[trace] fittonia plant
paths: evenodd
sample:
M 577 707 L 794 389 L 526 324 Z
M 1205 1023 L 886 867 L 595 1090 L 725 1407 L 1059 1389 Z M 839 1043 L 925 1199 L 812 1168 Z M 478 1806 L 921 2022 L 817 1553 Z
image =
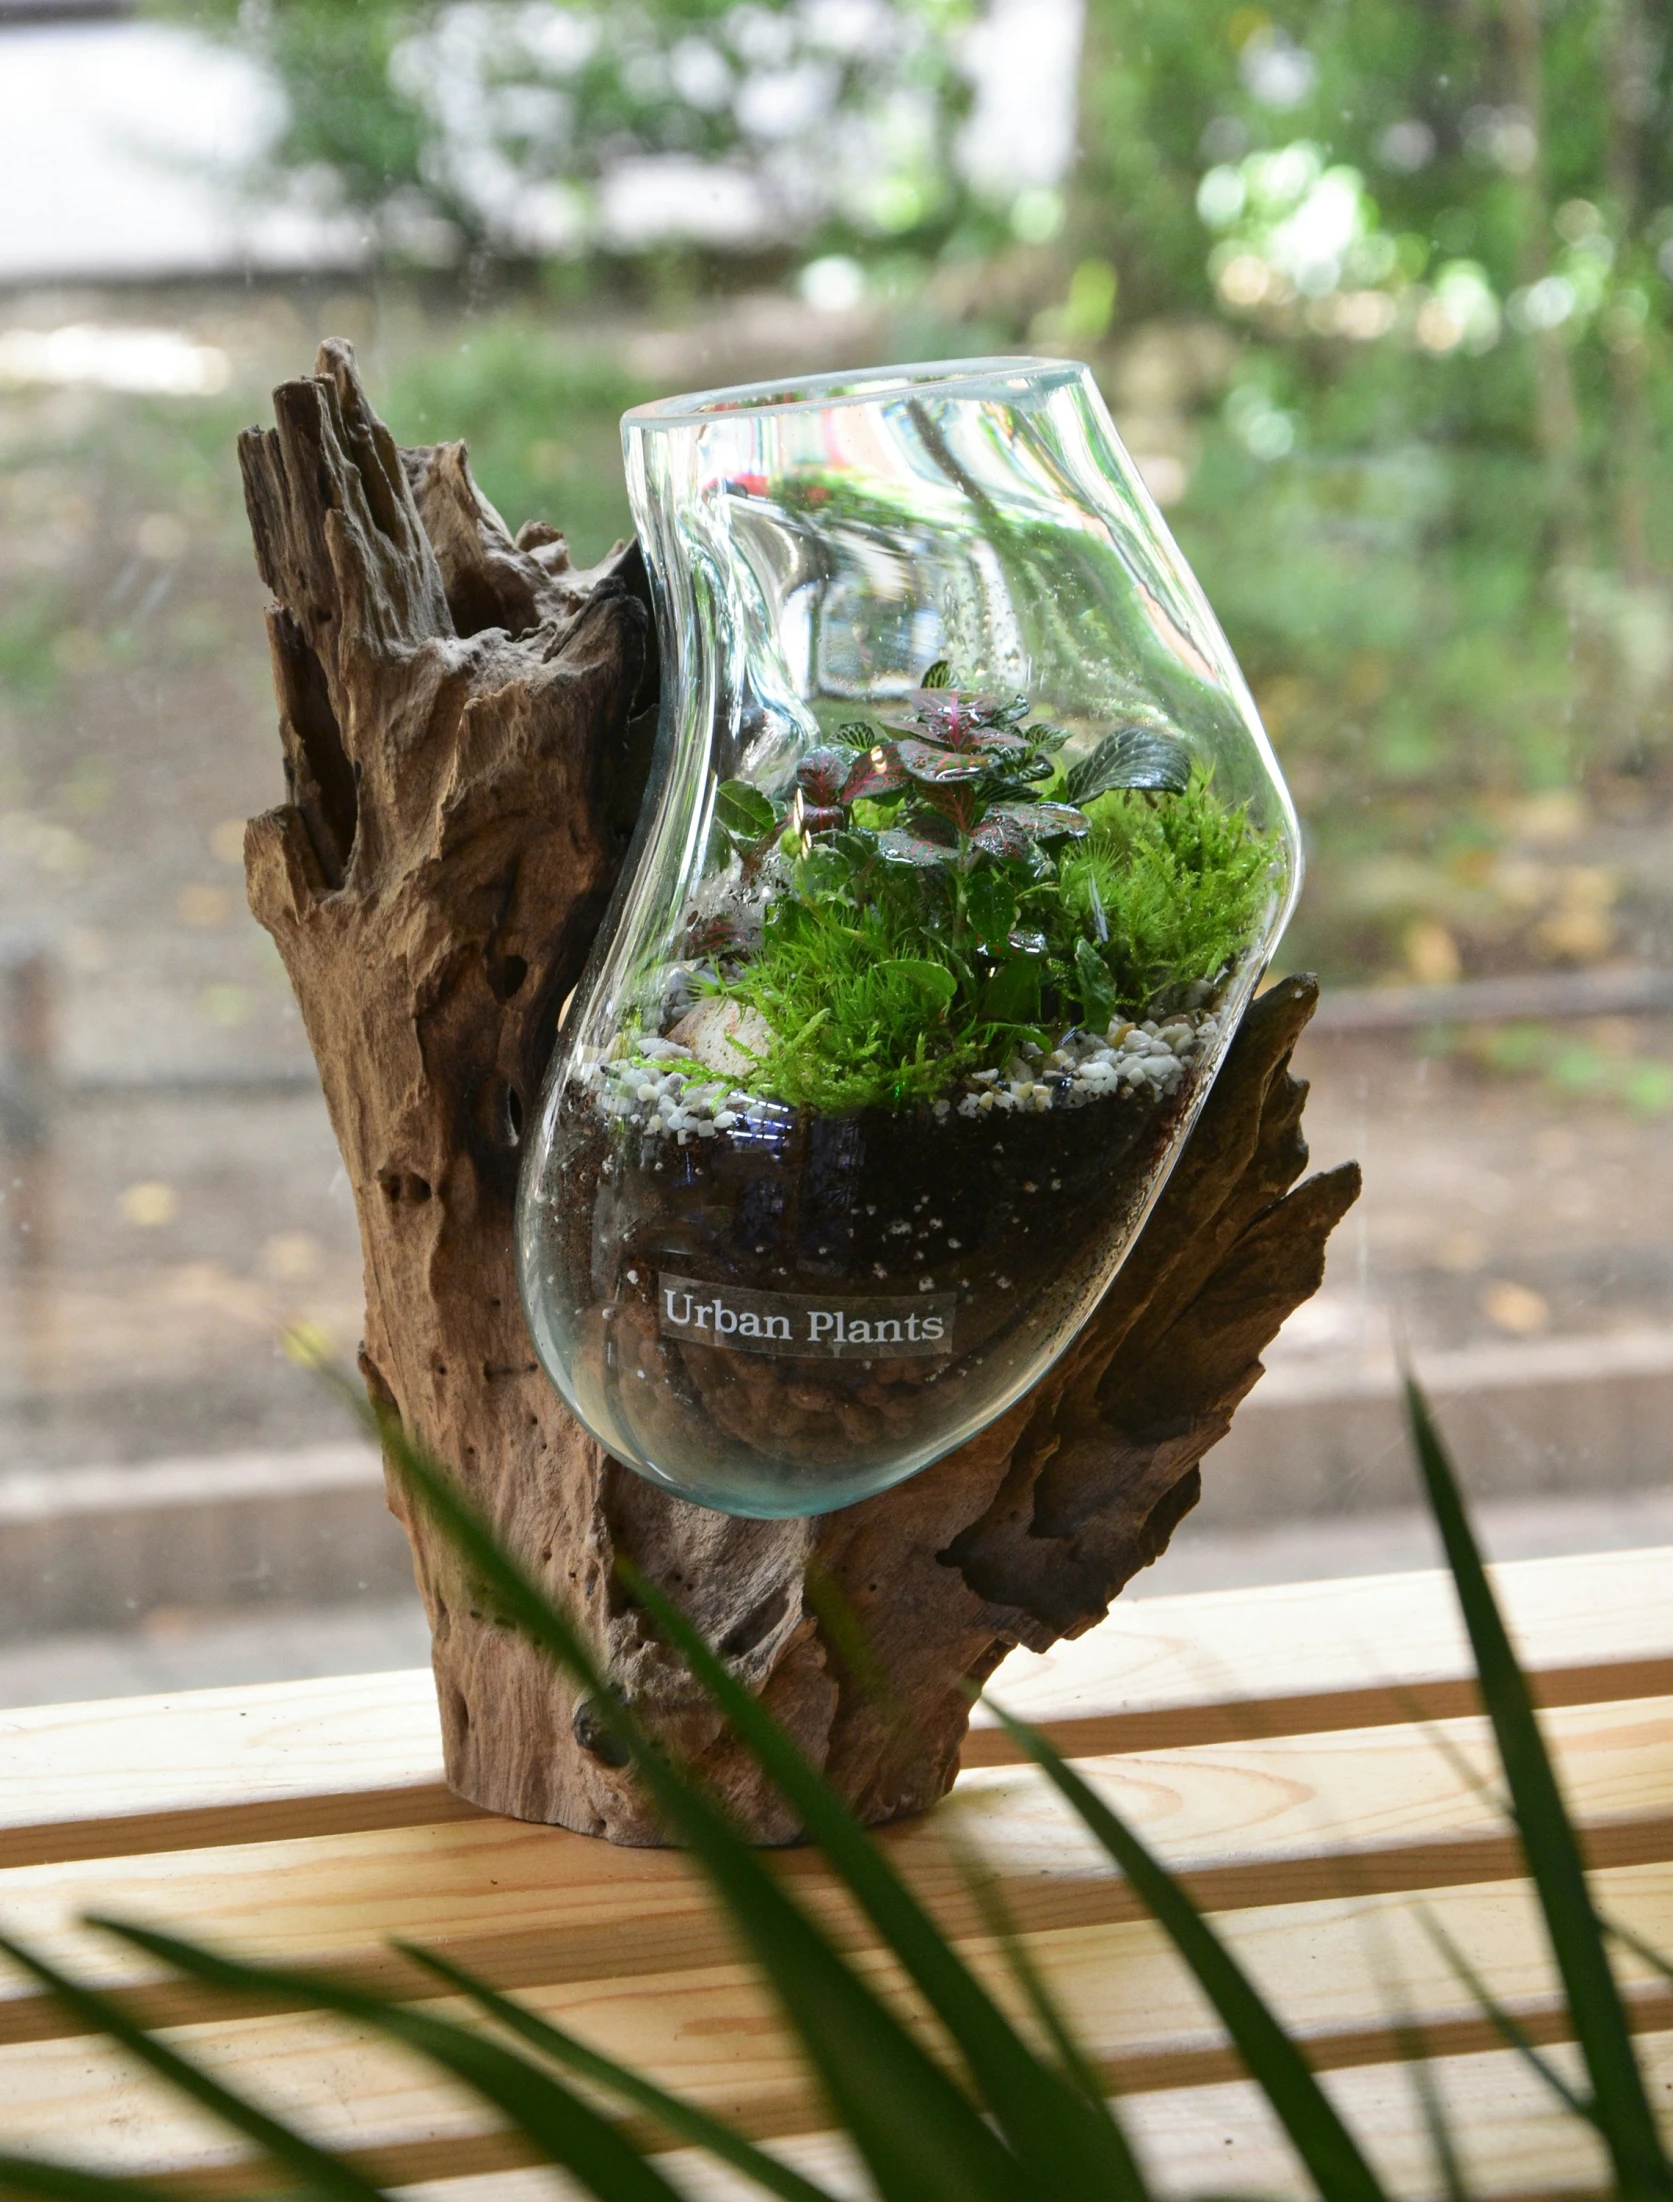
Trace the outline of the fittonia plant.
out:
M 1230 653 L 1117 444 L 1087 372 L 1071 363 L 1004 360 L 671 401 L 625 423 L 629 485 L 658 610 L 662 771 L 609 925 L 567 1016 L 524 1164 L 518 1214 L 520 1277 L 535 1350 L 584 1425 L 611 1454 L 670 1492 L 737 1514 L 810 1515 L 863 1498 L 949 1453 L 1013 1404 L 1071 1343 L 1125 1256 L 1189 1129 L 1293 896 L 1299 860 L 1292 813 Z

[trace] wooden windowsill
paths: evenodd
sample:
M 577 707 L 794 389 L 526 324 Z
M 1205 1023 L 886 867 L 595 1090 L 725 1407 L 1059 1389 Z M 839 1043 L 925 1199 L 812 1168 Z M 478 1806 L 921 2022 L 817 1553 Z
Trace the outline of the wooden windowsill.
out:
M 381 2181 L 461 2181 L 525 2161 L 479 2109 L 382 2042 L 278 2002 L 228 2021 L 212 2002 L 75 1924 L 91 1908 L 171 1923 L 286 1965 L 321 1964 L 416 1998 L 431 1984 L 386 1946 L 396 1934 L 431 1943 L 815 2165 L 832 2159 L 811 2090 L 700 1882 L 680 1853 L 626 1850 L 473 1811 L 444 1790 L 429 1675 L 419 1671 L 0 1713 L 0 1924 L 128 1993 L 148 2022 L 186 2027 L 194 2052 L 295 2113 Z M 1052 1733 L 1188 1882 L 1326 2070 L 1392 2178 L 1430 2185 L 1417 2099 L 1399 2062 L 1391 2012 L 1423 2025 L 1443 2094 L 1458 2110 L 1481 2192 L 1564 2192 L 1600 2176 L 1586 2133 L 1552 2113 L 1458 1987 L 1416 1914 L 1438 1919 L 1538 2038 L 1561 2043 L 1565 2022 L 1516 1847 L 1496 1804 L 1493 1764 L 1446 1578 L 1413 1574 L 1135 1602 L 1074 1645 L 1007 1662 L 993 1693 Z M 885 1833 L 895 1859 L 984 1966 L 993 1959 L 960 1862 L 975 1846 L 1162 2169 L 1163 2185 L 1305 2190 L 1166 1942 L 1040 1781 L 985 1722 L 973 1728 L 959 1785 L 938 1812 Z M 1673 1934 L 1673 1550 L 1508 1564 L 1496 1571 L 1609 1910 L 1665 1949 Z M 206 2196 L 235 2184 L 240 2152 L 19 1980 L 0 1982 L 0 2146 L 66 2154 L 112 2169 L 178 2174 Z M 1673 2082 L 1673 1997 L 1629 1966 L 1635 2020 L 1664 2098 Z M 781 1872 L 859 1948 L 870 1941 L 810 1851 L 775 1853 Z

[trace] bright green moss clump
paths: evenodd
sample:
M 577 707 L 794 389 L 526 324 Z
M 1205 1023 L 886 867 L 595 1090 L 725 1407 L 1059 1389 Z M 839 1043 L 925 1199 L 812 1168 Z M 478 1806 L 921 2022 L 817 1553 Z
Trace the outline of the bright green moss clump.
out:
M 1250 830 L 1244 812 L 1219 803 L 1206 776 L 1195 774 L 1185 794 L 1153 800 L 1133 792 L 1111 793 L 1089 807 L 1091 830 L 1060 862 L 1060 907 L 1065 926 L 1059 953 L 1074 955 L 1071 937 L 1096 933 L 1095 909 L 1101 906 L 1109 937 L 1099 948 L 1122 1012 L 1142 1015 L 1159 992 L 1217 978 L 1241 957 L 1261 921 L 1270 892 L 1271 853 L 1268 839 Z
M 780 1038 L 749 1085 L 786 1102 L 836 1113 L 867 1107 L 900 1107 L 935 1098 L 960 1071 L 981 1067 L 981 1030 L 970 1000 L 960 1001 L 962 972 L 936 952 L 945 945 L 906 912 L 886 904 L 859 908 L 833 897 L 800 906 L 792 925 L 770 925 L 762 950 L 724 990 L 759 1011 Z

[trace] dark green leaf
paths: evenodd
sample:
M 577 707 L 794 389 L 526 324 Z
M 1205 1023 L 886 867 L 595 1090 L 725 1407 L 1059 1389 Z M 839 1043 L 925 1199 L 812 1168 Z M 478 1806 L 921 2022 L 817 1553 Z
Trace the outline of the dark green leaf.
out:
M 1015 891 L 1006 875 L 992 864 L 984 864 L 969 875 L 964 884 L 965 908 L 968 922 L 980 940 L 992 944 L 1002 943 L 1016 921 L 1017 905 Z
M 1041 963 L 1031 957 L 1016 957 L 1001 964 L 984 985 L 979 998 L 978 1013 L 981 1020 L 1002 1025 L 1032 1025 L 1039 1019 Z
M 957 2042 L 1002 2129 L 1049 2194 L 1068 2196 L 1142 2196 L 1146 2190 L 1136 2164 L 1101 2098 L 1095 2110 L 1080 2090 L 1032 2053 L 847 1808 L 758 1701 L 745 1691 L 676 1606 L 637 1570 L 624 1565 L 620 1571 L 635 1599 L 653 1615 L 759 1764 L 769 1773 Z
M 991 768 L 985 756 L 971 750 L 954 750 L 906 736 L 897 743 L 896 752 L 905 771 L 915 780 L 930 785 L 979 780 L 987 776 Z
M 470 1997 L 488 2014 L 532 2046 L 653 2116 L 671 2133 L 729 2163 L 785 2202 L 831 2202 L 829 2195 L 713 2117 L 584 2044 L 451 1961 L 420 1946 L 397 1941 L 396 1948 Z
M 1517 2053 L 1572 2114 L 1595 2126 L 1594 2109 L 1567 2081 L 1553 2063 L 1543 2056 L 1519 2021 L 1494 1995 L 1439 1923 L 1426 1913 L 1422 1915 L 1424 1926 L 1453 1971 L 1464 1984 L 1508 2047 Z
M 807 939 L 816 932 L 818 922 L 805 903 L 792 896 L 780 896 L 769 904 L 764 919 L 764 936 L 785 944 Z M 825 851 L 823 845 L 818 854 L 823 855 Z
M 957 991 L 957 979 L 954 973 L 943 965 L 927 959 L 894 958 L 886 960 L 877 967 L 882 972 L 902 976 L 924 993 L 934 1007 L 940 1009 L 950 1002 Z
M 163 2188 L 143 2181 L 24 2156 L 0 2154 L 0 2193 L 40 2197 L 42 2202 L 176 2202 L 176 2198 Z
M 1082 805 L 1105 793 L 1120 789 L 1135 789 L 1183 794 L 1190 782 L 1191 753 L 1184 743 L 1175 737 L 1134 726 L 1116 730 L 1105 737 L 1091 754 L 1073 767 L 1066 777 L 1066 792 L 1071 802 Z
M 1116 991 L 1107 967 L 1092 942 L 1083 936 L 1077 940 L 1075 951 L 1076 980 L 1081 999 L 1084 1021 L 1090 1031 L 1104 1032 L 1115 1015 L 1118 1004 Z
M 991 811 L 974 824 L 971 830 L 972 845 L 984 854 L 1002 860 L 1015 860 L 1027 857 L 1033 851 L 1035 838 L 1015 818 L 1000 812 Z
M 234 1992 L 279 1993 L 370 2026 L 427 2057 L 477 2092 L 603 2202 L 680 2202 L 676 2191 L 611 2121 L 552 2076 L 488 2036 L 403 2002 L 392 2001 L 321 1977 L 229 1958 L 159 1930 L 107 1918 L 88 1921 L 204 1984 Z
M 919 686 L 924 689 L 946 689 L 955 686 L 949 661 L 939 658 L 927 668 L 921 677 Z
M 1587 1883 L 1581 1852 L 1541 1732 L 1531 1697 L 1489 1583 L 1452 1467 L 1417 1385 L 1408 1372 L 1404 1387 L 1409 1428 L 1473 1649 L 1482 1699 L 1492 1723 L 1519 1831 L 1591 2084 L 1596 2119 L 1623 2195 L 1673 2197 L 1673 2165 L 1662 2142 L 1635 2055 L 1624 2009 Z
M 1605 1921 L 1605 1928 L 1607 1933 L 1631 1950 L 1661 1976 L 1669 1985 L 1673 1985 L 1673 1960 L 1646 1942 L 1631 1930 L 1614 1921 Z
M 600 1672 L 572 1624 L 500 1549 L 489 1527 L 393 1418 L 376 1417 L 345 1380 L 342 1389 L 366 1417 L 398 1473 L 505 1613 L 610 1712 L 611 1727 L 628 1748 L 667 1825 L 706 1873 L 797 2032 L 837 2115 L 862 2155 L 885 2202 L 1038 2202 L 1037 2190 L 959 2088 L 817 1928 L 703 1790 L 685 1778 L 659 1753 Z
M 958 737 L 958 746 L 1010 761 L 1027 757 L 1027 744 L 1020 735 L 1002 726 L 977 724 L 964 725 Z
M 1079 809 L 1069 804 L 1029 802 L 1001 802 L 993 805 L 987 817 L 1014 823 L 1032 838 L 1047 839 L 1063 836 L 1079 838 L 1089 831 L 1089 822 Z
M 113 2039 L 180 2092 L 256 2144 L 274 2163 L 295 2174 L 309 2191 L 331 2202 L 381 2202 L 378 2189 L 359 2173 L 289 2129 L 138 2025 L 110 1998 L 78 1982 L 13 1940 L 0 1936 L 0 1949 L 39 1981 L 84 2025 Z M 295 1981 L 290 1979 L 286 1993 L 295 1994 Z
M 1088 831 L 1088 821 L 1079 810 L 1064 804 L 1023 802 L 994 802 L 971 830 L 971 838 L 976 847 L 999 858 L 1020 856 L 1034 842 L 1069 836 L 1080 837 Z
M 993 1711 L 1027 1756 L 1037 1762 L 1127 1878 L 1190 1967 L 1321 2192 L 1331 2202 L 1384 2202 L 1383 2191 L 1373 2170 L 1281 2024 L 1177 1882 L 1130 1829 L 1041 1736 L 995 1705 Z
M 858 867 L 850 850 L 841 844 L 851 839 L 846 835 L 832 835 L 817 842 L 795 863 L 793 876 L 796 894 L 805 904 L 841 895 L 848 887 Z
M 740 841 L 752 844 L 772 833 L 777 825 L 777 814 L 771 801 L 748 781 L 733 779 L 721 783 L 716 791 L 714 814 L 716 822 Z
M 926 868 L 944 865 L 949 862 L 954 852 L 944 844 L 932 841 L 906 828 L 894 827 L 881 831 L 877 838 L 878 853 L 888 863 Z
M 961 1855 L 956 1835 L 952 1840 L 961 1878 L 981 1913 L 990 1934 L 998 1942 L 1014 1979 L 1023 1991 L 1045 2038 L 1053 2045 L 1060 2071 L 1088 2103 L 1111 2116 L 1107 2086 L 1073 2031 L 1006 1902 L 1002 1883 L 975 1851 Z

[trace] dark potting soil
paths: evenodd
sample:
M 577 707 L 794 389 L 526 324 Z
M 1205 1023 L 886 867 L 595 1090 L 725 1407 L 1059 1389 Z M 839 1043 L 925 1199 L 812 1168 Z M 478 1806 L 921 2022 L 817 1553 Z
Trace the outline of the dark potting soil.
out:
M 781 1109 L 775 1122 L 678 1141 L 604 1118 L 586 1090 L 572 1086 L 559 1118 L 566 1192 L 555 1240 L 556 1286 L 573 1310 L 574 1380 L 595 1425 L 620 1430 L 625 1448 L 688 1494 L 751 1511 L 791 1513 L 830 1502 L 832 1485 L 875 1489 L 960 1442 L 1062 1349 L 1102 1289 L 1112 1257 L 1130 1238 L 1197 1081 L 1192 1073 L 1171 1098 L 1125 1094 L 1074 1108 L 966 1118 L 874 1111 L 835 1117 Z

